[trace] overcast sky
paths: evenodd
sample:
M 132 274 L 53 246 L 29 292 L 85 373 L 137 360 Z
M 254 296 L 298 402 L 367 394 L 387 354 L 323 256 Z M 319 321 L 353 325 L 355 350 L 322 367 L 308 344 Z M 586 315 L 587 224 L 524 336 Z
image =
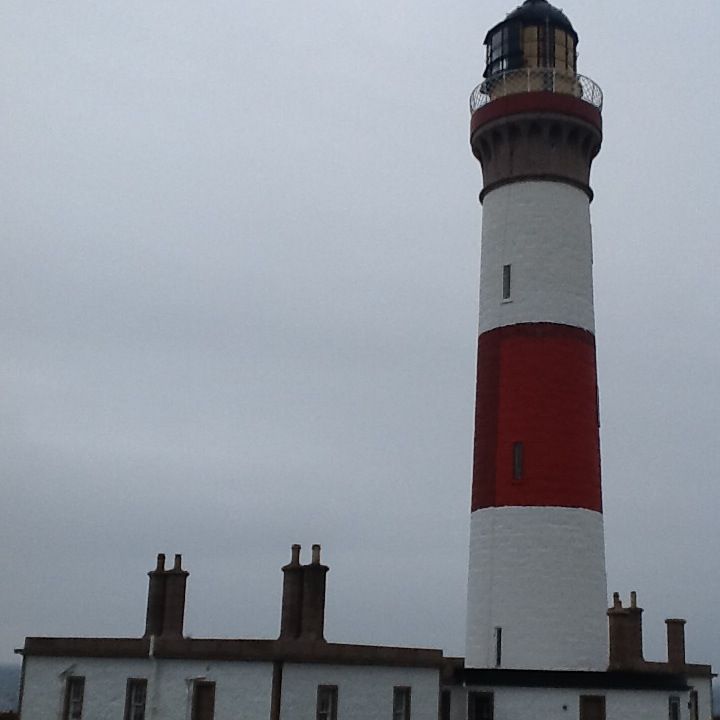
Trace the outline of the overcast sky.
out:
M 478 292 L 481 173 L 469 150 L 467 97 L 483 74 L 485 34 L 517 1 L 341 0 L 153 0 L 4 0 L 0 6 L 0 388 L 0 568 L 0 662 L 10 661 L 26 635 L 140 635 L 144 627 L 146 576 L 157 552 L 182 552 L 190 573 L 186 629 L 193 636 L 275 637 L 279 626 L 281 574 L 291 544 L 320 542 L 330 567 L 326 635 L 335 641 L 432 646 L 463 654 Z M 689 659 L 720 664 L 719 308 L 718 251 L 719 202 L 717 43 L 720 7 L 712 0 L 681 4 L 618 0 L 574 2 L 563 7 L 581 36 L 579 68 L 605 89 L 605 141 L 593 171 L 596 314 L 609 592 L 637 590 L 645 612 L 646 658 L 664 659 L 664 617 L 686 616 Z

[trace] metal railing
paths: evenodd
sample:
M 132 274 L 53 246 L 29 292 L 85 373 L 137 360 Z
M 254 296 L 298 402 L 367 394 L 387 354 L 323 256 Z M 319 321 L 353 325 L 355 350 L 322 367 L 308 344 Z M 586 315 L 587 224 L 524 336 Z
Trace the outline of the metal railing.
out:
M 522 93 L 543 91 L 571 95 L 588 103 L 601 110 L 603 105 L 603 94 L 601 89 L 594 81 L 584 76 L 548 68 L 524 68 L 504 72 L 490 77 L 474 89 L 470 97 L 470 109 L 471 113 L 501 97 Z

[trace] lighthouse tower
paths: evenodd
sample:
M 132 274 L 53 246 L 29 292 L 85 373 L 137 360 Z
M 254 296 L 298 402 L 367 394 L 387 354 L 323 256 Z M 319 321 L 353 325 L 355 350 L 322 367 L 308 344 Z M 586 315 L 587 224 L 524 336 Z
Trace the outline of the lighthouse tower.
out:
M 527 0 L 488 32 L 485 80 L 471 95 L 471 146 L 483 172 L 483 208 L 476 408 L 469 573 L 466 666 L 472 668 L 559 670 L 606 670 L 608 662 L 606 584 L 599 448 L 599 425 L 594 327 L 589 175 L 602 138 L 602 92 L 592 81 L 576 73 L 578 37 L 567 16 L 544 0 Z

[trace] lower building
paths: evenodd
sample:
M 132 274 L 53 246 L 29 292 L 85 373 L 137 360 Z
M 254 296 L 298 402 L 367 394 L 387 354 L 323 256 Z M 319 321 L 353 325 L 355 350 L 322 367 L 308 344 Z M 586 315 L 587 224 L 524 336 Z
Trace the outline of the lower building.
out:
M 711 667 L 685 663 L 684 620 L 668 619 L 668 662 L 645 662 L 642 652 L 642 613 L 633 594 L 629 608 L 623 606 L 617 594 L 608 612 L 610 655 L 606 672 L 465 668 L 463 659 L 447 657 L 438 649 L 373 646 L 330 643 L 323 638 L 327 567 L 320 562 L 320 546 L 313 546 L 312 563 L 300 564 L 300 547 L 295 545 L 284 571 L 280 637 L 276 639 L 191 639 L 183 636 L 187 574 L 178 555 L 172 568 L 165 570 L 165 557 L 159 554 L 156 568 L 150 572 L 145 635 L 140 638 L 68 638 L 28 637 L 22 650 L 23 666 L 20 711 L 21 720 L 180 720 L 516 720 L 538 718 L 545 720 L 711 720 Z

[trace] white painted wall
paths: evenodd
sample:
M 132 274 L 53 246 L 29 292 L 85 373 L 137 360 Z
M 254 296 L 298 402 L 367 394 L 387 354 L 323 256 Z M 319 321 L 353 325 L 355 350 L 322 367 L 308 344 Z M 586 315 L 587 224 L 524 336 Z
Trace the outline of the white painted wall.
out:
M 577 720 L 579 716 L 579 695 L 606 695 L 606 720 L 666 720 L 668 716 L 668 704 L 670 694 L 677 695 L 681 698 L 681 720 L 688 720 L 687 693 L 670 693 L 665 691 L 603 690 L 593 690 L 542 688 L 488 688 L 480 687 L 471 689 L 483 692 L 494 692 L 495 700 L 495 709 L 494 720 Z
M 67 675 L 85 676 L 83 720 L 119 720 L 123 717 L 127 678 L 148 678 L 147 720 L 189 720 L 192 680 L 205 679 L 216 683 L 215 720 L 269 720 L 272 682 L 272 663 L 137 659 L 87 659 L 30 657 L 26 659 L 22 720 L 61 720 Z M 339 717 L 343 720 L 387 720 L 392 717 L 393 687 L 398 686 L 411 687 L 412 720 L 437 720 L 439 696 L 439 670 L 430 669 L 324 665 L 320 664 L 285 664 L 283 672 L 281 720 L 315 720 L 318 684 L 338 685 Z
M 346 666 L 335 666 L 315 664 L 293 664 L 284 666 L 283 677 L 283 701 L 281 709 L 281 720 L 315 720 L 317 689 L 319 684 L 338 685 L 338 718 L 342 720 L 391 720 L 392 714 L 393 687 L 398 686 L 411 686 L 411 700 L 412 720 L 437 720 L 439 696 L 439 671 L 434 669 Z
M 22 713 L 23 720 L 61 720 L 65 685 L 67 674 L 85 676 L 84 720 L 119 720 L 123 717 L 127 677 L 148 678 L 147 720 L 185 720 L 190 717 L 190 691 L 192 680 L 201 678 L 216 682 L 216 720 L 267 720 L 270 715 L 272 663 L 210 662 L 178 660 L 124 659 L 89 658 L 85 659 L 28 657 L 26 661 Z
M 564 324 L 594 331 L 591 227 L 588 196 L 582 191 L 565 183 L 542 181 L 530 181 L 508 184 L 492 190 L 485 198 L 483 203 L 479 327 L 480 334 L 494 328 L 518 323 L 541 322 Z M 502 302 L 503 268 L 506 263 L 512 265 L 511 302 Z
M 466 659 L 466 667 L 495 667 L 495 627 L 502 627 L 502 668 L 522 669 L 606 670 L 608 661 L 607 597 L 602 514 L 584 509 L 549 507 L 501 507 L 477 510 L 471 516 Z
M 687 683 L 698 692 L 698 714 L 699 720 L 712 720 L 713 715 L 712 698 L 712 682 L 710 678 L 697 676 L 690 676 Z

